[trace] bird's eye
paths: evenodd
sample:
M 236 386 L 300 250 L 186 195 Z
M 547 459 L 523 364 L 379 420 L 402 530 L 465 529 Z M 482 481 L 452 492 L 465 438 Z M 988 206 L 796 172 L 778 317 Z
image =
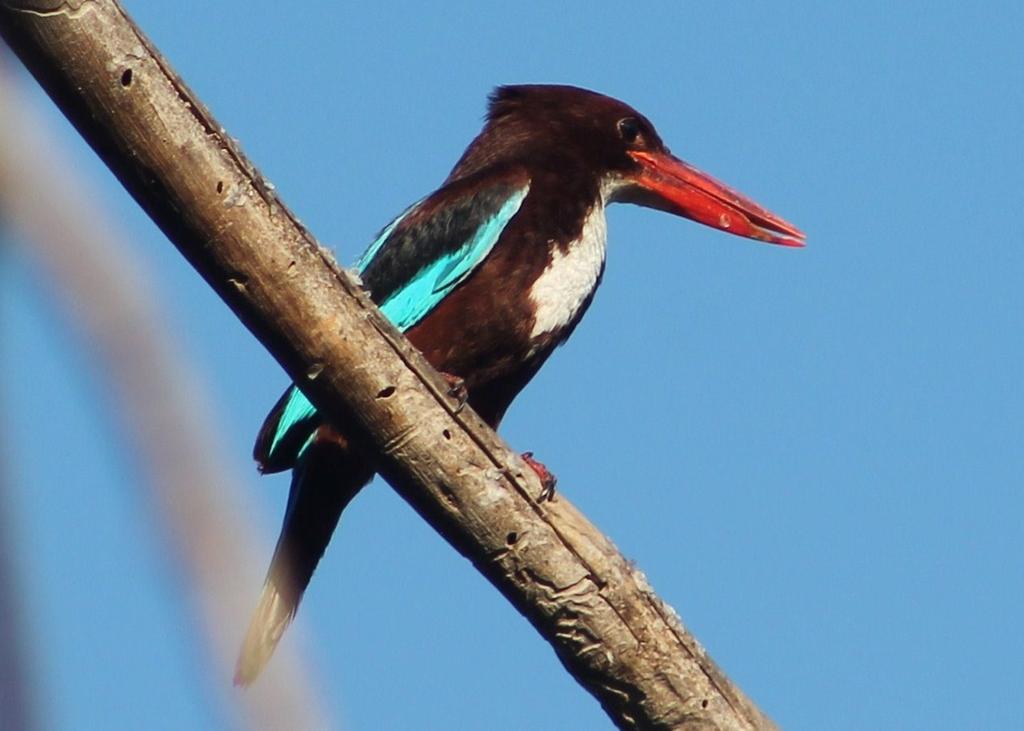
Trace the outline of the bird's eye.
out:
M 617 124 L 619 135 L 627 144 L 634 144 L 640 137 L 641 130 L 639 120 L 633 117 L 627 117 L 620 120 Z

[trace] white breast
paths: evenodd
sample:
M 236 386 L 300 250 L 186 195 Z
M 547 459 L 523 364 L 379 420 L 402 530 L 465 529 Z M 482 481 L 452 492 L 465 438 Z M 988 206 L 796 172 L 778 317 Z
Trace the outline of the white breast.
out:
M 530 289 L 530 297 L 536 309 L 535 320 L 531 334 L 533 338 L 564 327 L 573 321 L 598 284 L 605 262 L 607 227 L 603 201 L 599 200 L 586 219 L 579 238 L 570 243 L 567 252 L 558 247 L 553 251 L 551 260 L 541 276 Z

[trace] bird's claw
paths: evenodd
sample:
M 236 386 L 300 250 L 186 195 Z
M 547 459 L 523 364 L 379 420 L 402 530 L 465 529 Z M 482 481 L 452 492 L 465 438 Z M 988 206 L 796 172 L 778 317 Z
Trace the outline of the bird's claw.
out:
M 549 471 L 545 465 L 534 458 L 532 452 L 526 452 L 521 455 L 528 466 L 536 473 L 542 484 L 542 489 L 537 498 L 538 502 L 550 501 L 554 501 L 555 497 L 555 488 L 557 483 L 557 479 L 554 474 Z
M 469 393 L 463 378 L 443 371 L 441 374 L 449 387 L 446 395 L 456 400 L 455 414 L 460 413 L 468 401 Z

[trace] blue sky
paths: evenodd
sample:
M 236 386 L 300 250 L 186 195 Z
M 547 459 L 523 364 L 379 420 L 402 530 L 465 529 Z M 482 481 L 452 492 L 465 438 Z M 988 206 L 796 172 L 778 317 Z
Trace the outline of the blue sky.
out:
M 516 448 L 533 450 L 559 477 L 559 487 L 636 562 L 731 677 L 784 728 L 1022 728 L 1024 571 L 1021 346 L 1024 178 L 1024 61 L 1019 47 L 1024 11 L 1019 3 L 708 3 L 563 3 L 558 7 L 454 2 L 440 12 L 421 3 L 304 4 L 301 14 L 277 3 L 137 3 L 124 4 L 318 238 L 350 263 L 389 218 L 438 184 L 480 125 L 486 93 L 499 82 L 569 82 L 621 97 L 651 118 L 672 150 L 800 226 L 810 237 L 805 251 L 758 245 L 649 210 L 618 205 L 609 212 L 609 262 L 602 289 L 583 324 L 514 405 L 501 432 Z M 9 254 L 1 273 L 5 351 L 2 391 L 21 569 L 45 717 L 51 728 L 220 729 L 227 723 L 198 650 L 188 608 L 134 484 L 143 476 L 111 417 L 102 379 L 66 328 L 30 264 Z M 349 729 L 466 728 L 606 728 L 609 722 L 522 618 L 383 483 L 377 482 L 352 504 L 305 601 L 294 638 L 312 655 L 333 713 Z M 80 170 L 155 273 L 172 332 L 207 379 L 227 459 L 250 489 L 270 556 L 288 479 L 257 476 L 248 455 L 261 420 L 286 384 L 285 376 L 53 112 L 47 112 Z

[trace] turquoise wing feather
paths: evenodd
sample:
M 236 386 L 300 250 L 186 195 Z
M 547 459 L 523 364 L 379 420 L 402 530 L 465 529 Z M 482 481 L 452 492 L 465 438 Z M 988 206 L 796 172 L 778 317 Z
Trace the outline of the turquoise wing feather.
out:
M 401 287 L 389 295 L 380 305 L 381 311 L 401 330 L 409 329 L 423 318 L 482 262 L 493 247 L 507 224 L 518 210 L 529 188 L 523 187 L 513 193 L 492 216 L 483 221 L 470 238 L 461 246 L 434 259 Z
M 530 188 L 526 184 L 503 185 L 459 198 L 451 206 L 426 199 L 412 206 L 384 228 L 357 263 L 357 268 L 382 312 L 401 330 L 407 330 L 423 319 L 483 261 L 497 242 L 508 223 L 518 211 Z M 269 415 L 257 441 L 255 456 L 266 472 L 290 468 L 311 440 L 321 421 L 316 409 L 294 384 L 288 390 Z M 418 266 L 413 262 L 424 253 L 428 254 L 426 263 Z M 430 213 L 423 210 L 427 203 L 433 203 Z

